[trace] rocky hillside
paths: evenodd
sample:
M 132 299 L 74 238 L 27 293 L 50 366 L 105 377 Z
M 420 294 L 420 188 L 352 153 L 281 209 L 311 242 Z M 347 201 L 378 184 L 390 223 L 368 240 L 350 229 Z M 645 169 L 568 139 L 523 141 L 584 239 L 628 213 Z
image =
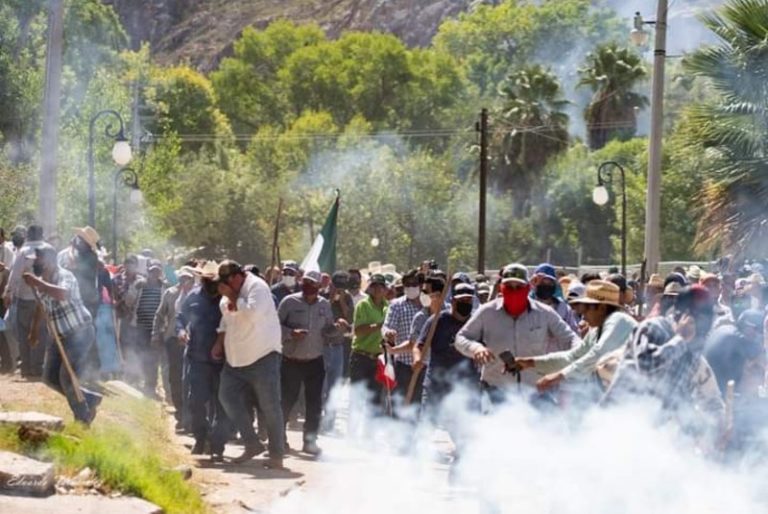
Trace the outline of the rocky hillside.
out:
M 313 21 L 321 25 L 332 37 L 347 29 L 379 30 L 396 34 L 409 44 L 418 46 L 428 44 L 443 19 L 456 16 L 478 0 L 103 0 L 115 6 L 135 47 L 142 41 L 149 41 L 159 61 L 165 63 L 189 62 L 204 71 L 214 68 L 220 59 L 231 52 L 232 44 L 246 26 L 264 27 L 277 18 L 287 18 L 300 23 Z

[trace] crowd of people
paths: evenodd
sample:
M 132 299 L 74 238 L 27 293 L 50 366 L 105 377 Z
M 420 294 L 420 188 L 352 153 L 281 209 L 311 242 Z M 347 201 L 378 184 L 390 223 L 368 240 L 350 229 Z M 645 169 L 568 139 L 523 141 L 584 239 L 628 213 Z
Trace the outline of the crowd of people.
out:
M 366 392 L 350 399 L 350 425 L 356 413 L 365 412 L 367 422 L 386 415 L 403 423 L 431 422 L 447 428 L 459 453 L 465 437 L 442 407 L 462 390 L 462 409 L 477 412 L 523 396 L 539 409 L 578 411 L 626 402 L 634 395 L 654 396 L 667 417 L 714 448 L 733 449 L 751 443 L 762 412 L 765 377 L 765 331 L 768 290 L 760 263 L 746 264 L 735 270 L 724 260 L 707 272 L 694 265 L 643 281 L 610 271 L 575 276 L 546 263 L 531 269 L 515 262 L 489 274 L 446 273 L 432 260 L 404 273 L 352 269 L 330 273 L 303 269 L 293 260 L 265 271 L 230 260 L 159 261 L 149 249 L 126 257 L 119 266 L 110 264 L 93 227 L 76 228 L 68 245 L 61 250 L 46 242 L 41 226 L 15 227 L 8 242 L 0 230 L 0 285 L 4 323 L 0 332 L 0 371 L 46 382 L 65 396 L 77 421 L 90 425 L 102 400 L 95 383 L 118 376 L 152 398 L 162 398 L 174 407 L 177 429 L 194 435 L 193 454 L 209 454 L 214 461 L 222 461 L 225 447 L 238 433 L 245 448 L 237 463 L 267 452 L 266 467 L 281 468 L 288 448 L 286 425 L 300 410 L 303 416 L 303 453 L 319 455 L 318 435 L 335 430 L 337 409 L 331 397 L 348 378 L 353 390 Z

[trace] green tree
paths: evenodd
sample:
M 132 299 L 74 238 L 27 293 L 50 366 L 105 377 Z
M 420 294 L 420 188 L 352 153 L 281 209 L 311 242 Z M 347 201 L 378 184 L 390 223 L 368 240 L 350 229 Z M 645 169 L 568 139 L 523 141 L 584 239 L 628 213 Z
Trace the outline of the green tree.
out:
M 702 48 L 686 59 L 685 66 L 690 73 L 708 80 L 717 96 L 714 101 L 692 106 L 690 117 L 694 129 L 689 132 L 688 144 L 708 156 L 705 166 L 707 180 L 701 198 L 701 215 L 697 239 L 698 249 L 719 249 L 738 252 L 765 252 L 766 220 L 765 202 L 768 197 L 768 163 L 764 157 L 768 152 L 768 92 L 766 88 L 768 71 L 768 4 L 767 0 L 731 0 L 717 12 L 702 17 L 702 21 L 721 40 L 718 45 Z
M 593 91 L 593 97 L 584 113 L 587 126 L 589 146 L 593 151 L 599 149 L 612 139 L 627 140 L 635 135 L 637 126 L 635 110 L 648 106 L 648 98 L 633 91 L 637 84 L 647 76 L 647 70 L 640 56 L 628 48 L 609 43 L 600 46 L 587 55 L 585 66 L 579 70 L 580 79 L 578 87 L 587 86 Z
M 557 77 L 538 64 L 524 68 L 510 75 L 499 88 L 503 103 L 497 116 L 503 127 L 494 137 L 494 173 L 497 185 L 503 190 L 513 192 L 516 216 L 526 215 L 529 210 L 531 195 L 540 178 L 540 173 L 550 158 L 568 147 L 568 117 L 563 110 L 568 103 L 563 97 Z

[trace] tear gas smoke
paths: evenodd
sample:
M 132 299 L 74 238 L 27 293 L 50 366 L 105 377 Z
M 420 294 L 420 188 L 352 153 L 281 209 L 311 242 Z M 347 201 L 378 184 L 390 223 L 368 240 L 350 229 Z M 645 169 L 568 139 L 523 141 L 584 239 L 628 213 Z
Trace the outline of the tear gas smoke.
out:
M 669 425 L 658 425 L 658 405 L 648 399 L 609 409 L 591 409 L 577 423 L 558 414 L 543 414 L 519 399 L 485 416 L 460 411 L 468 391 L 463 391 L 449 398 L 441 417 L 467 435 L 461 459 L 451 470 L 437 460 L 429 431 L 383 418 L 365 419 L 369 426 L 379 427 L 374 438 L 344 440 L 363 452 L 354 458 L 327 451 L 323 458 L 331 462 L 322 485 L 305 491 L 295 491 L 277 502 L 272 511 L 278 514 L 367 512 L 371 514 L 419 512 L 465 513 L 508 512 L 575 514 L 591 513 L 696 513 L 723 512 L 754 513 L 766 511 L 768 500 L 760 479 L 766 466 L 726 466 L 700 454 L 691 440 Z M 399 440 L 410 444 L 406 457 L 395 454 Z

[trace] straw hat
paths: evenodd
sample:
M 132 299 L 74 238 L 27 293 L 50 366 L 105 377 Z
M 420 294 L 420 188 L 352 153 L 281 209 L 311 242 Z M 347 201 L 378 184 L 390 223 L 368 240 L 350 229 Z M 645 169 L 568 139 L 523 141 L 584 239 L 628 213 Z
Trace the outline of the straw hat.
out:
M 194 269 L 195 273 L 202 278 L 214 279 L 218 278 L 218 273 L 219 265 L 215 260 L 210 260 L 205 262 L 205 264 Z
M 101 238 L 96 230 L 89 226 L 79 228 L 74 228 L 75 235 L 79 237 L 84 241 L 91 247 L 94 252 L 98 251 L 98 243 Z
M 585 295 L 582 297 L 575 298 L 569 303 L 594 304 L 603 304 L 621 307 L 619 302 L 620 296 L 620 290 L 618 286 L 612 282 L 601 280 L 592 280 L 587 285 Z
M 658 274 L 652 274 L 649 279 L 648 284 L 649 287 L 653 287 L 661 289 L 665 288 L 664 287 L 664 281 L 660 275 Z

